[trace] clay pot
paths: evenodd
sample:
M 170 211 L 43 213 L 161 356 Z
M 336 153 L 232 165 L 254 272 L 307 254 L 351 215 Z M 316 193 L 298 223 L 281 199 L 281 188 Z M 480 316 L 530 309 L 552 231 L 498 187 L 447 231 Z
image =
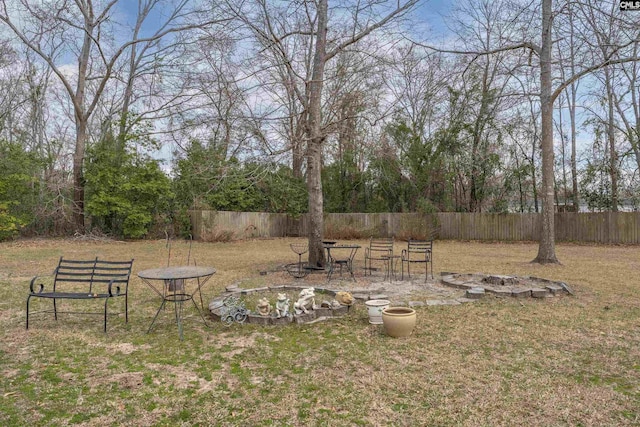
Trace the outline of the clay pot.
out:
M 382 310 L 390 306 L 390 301 L 381 299 L 367 300 L 365 304 L 367 307 L 369 319 L 369 323 L 378 325 L 383 323 L 382 316 Z
M 382 312 L 383 327 L 387 335 L 394 337 L 406 337 L 411 335 L 416 323 L 416 314 L 415 310 L 409 307 L 387 307 Z

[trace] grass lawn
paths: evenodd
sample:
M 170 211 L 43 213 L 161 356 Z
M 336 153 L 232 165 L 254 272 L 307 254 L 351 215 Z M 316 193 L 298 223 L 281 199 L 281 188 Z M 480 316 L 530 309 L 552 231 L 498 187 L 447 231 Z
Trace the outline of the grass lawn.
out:
M 538 251 L 535 243 L 500 244 L 436 241 L 434 271 L 531 275 L 567 282 L 577 295 L 539 300 L 488 297 L 472 305 L 419 307 L 417 328 L 409 339 L 395 339 L 385 336 L 380 327 L 369 325 L 364 305 L 360 303 L 345 317 L 309 325 L 272 326 L 212 324 L 208 329 L 194 317 L 185 321 L 184 341 L 180 342 L 169 311 L 161 314 L 152 333 L 145 333 L 159 304 L 158 298 L 134 273 L 166 264 L 167 252 L 164 241 L 106 242 L 59 240 L 32 240 L 0 243 L 0 426 L 52 425 L 201 425 L 300 426 L 304 425 L 477 426 L 609 426 L 640 425 L 640 247 L 559 244 L 556 251 L 563 265 L 543 266 L 528 263 Z M 126 325 L 122 316 L 109 319 L 109 333 L 103 334 L 100 316 L 60 316 L 56 323 L 50 315 L 33 315 L 28 332 L 24 328 L 26 299 L 30 277 L 51 272 L 61 255 L 71 258 L 135 259 L 130 291 L 130 322 Z M 211 265 L 219 270 L 203 290 L 207 302 L 235 281 L 246 287 L 267 284 L 281 274 L 258 275 L 298 259 L 288 246 L 296 238 L 225 243 L 194 243 L 191 253 L 199 265 Z M 175 241 L 171 249 L 172 265 L 185 263 L 189 244 Z M 33 308 L 49 306 L 49 300 L 33 299 Z M 356 267 L 362 267 L 362 254 L 358 254 Z M 120 298 L 111 307 L 121 307 Z

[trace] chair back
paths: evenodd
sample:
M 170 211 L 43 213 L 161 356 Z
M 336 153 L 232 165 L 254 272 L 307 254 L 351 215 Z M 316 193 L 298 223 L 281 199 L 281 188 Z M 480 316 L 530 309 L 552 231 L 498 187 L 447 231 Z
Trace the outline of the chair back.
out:
M 375 238 L 377 239 L 372 238 L 370 239 L 369 248 L 369 252 L 378 252 L 388 254 L 393 254 L 394 238 L 392 237 L 390 238 Z
M 407 250 L 408 258 L 410 259 L 412 254 L 416 255 L 414 256 L 426 255 L 426 258 L 429 259 L 432 252 L 433 246 L 433 240 L 409 240 L 408 243 Z

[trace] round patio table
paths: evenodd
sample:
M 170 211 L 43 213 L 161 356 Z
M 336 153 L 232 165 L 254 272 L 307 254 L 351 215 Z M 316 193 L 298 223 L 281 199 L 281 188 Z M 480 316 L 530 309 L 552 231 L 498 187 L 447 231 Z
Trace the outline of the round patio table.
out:
M 182 326 L 183 314 L 183 302 L 191 300 L 196 308 L 205 325 L 208 326 L 205 318 L 203 314 L 204 306 L 201 289 L 216 272 L 216 268 L 200 266 L 177 266 L 173 267 L 169 267 L 150 269 L 141 271 L 137 274 L 143 281 L 161 297 L 162 301 L 148 330 L 150 332 L 160 312 L 165 306 L 166 302 L 173 302 L 176 320 L 181 341 L 183 338 L 183 330 Z M 198 306 L 194 299 L 195 292 L 199 294 L 202 310 Z

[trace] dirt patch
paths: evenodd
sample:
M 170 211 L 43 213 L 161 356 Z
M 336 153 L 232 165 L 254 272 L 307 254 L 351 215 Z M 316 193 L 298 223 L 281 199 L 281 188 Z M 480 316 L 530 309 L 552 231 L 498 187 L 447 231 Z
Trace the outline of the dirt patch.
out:
M 136 351 L 143 350 L 147 350 L 152 347 L 149 345 L 143 345 L 137 346 L 131 343 L 118 343 L 116 344 L 108 345 L 106 348 L 109 350 L 121 353 L 125 355 L 130 355 Z
M 223 333 L 218 336 L 214 344 L 217 349 L 230 345 L 238 349 L 244 349 L 254 347 L 258 339 L 262 339 L 266 341 L 272 341 L 276 342 L 282 339 L 278 337 L 267 333 L 258 332 L 245 336 L 238 336 L 231 333 Z
M 115 384 L 124 389 L 136 389 L 143 385 L 144 372 L 126 372 L 105 376 L 94 376 L 86 381 L 91 385 L 92 390 L 99 386 L 110 384 Z

